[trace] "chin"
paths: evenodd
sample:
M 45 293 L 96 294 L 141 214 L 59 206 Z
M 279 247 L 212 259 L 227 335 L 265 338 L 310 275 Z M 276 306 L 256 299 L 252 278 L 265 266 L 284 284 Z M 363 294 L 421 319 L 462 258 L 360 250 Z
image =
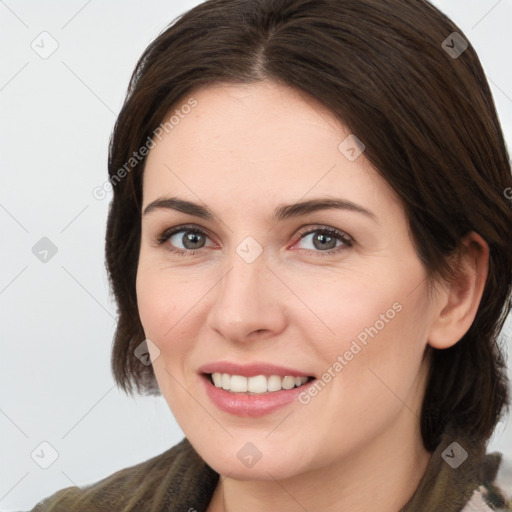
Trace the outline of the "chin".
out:
M 259 436 L 260 441 L 254 436 L 242 435 L 226 440 L 217 439 L 212 443 L 212 439 L 201 434 L 198 442 L 192 437 L 187 436 L 197 452 L 210 467 L 220 474 L 239 480 L 260 480 L 285 479 L 295 476 L 303 469 L 298 463 L 297 456 L 298 450 L 290 446 L 283 446 L 281 442 L 274 444 L 264 438 L 269 432 L 265 432 Z M 214 449 L 211 444 L 216 444 Z M 252 437 L 254 441 L 248 441 Z
M 268 457 L 263 461 L 263 457 L 251 467 L 246 467 L 237 459 L 233 460 L 232 455 L 217 456 L 213 456 L 206 461 L 215 471 L 221 475 L 234 479 L 244 481 L 257 481 L 284 480 L 296 476 L 299 472 L 296 462 L 288 461 L 278 460 L 280 454 L 278 452 L 275 459 Z

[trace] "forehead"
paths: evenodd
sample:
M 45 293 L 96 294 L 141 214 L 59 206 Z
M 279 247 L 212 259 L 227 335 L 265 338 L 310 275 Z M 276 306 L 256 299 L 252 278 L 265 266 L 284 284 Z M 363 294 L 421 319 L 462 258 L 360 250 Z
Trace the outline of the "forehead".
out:
M 340 144 L 352 134 L 332 112 L 314 98 L 293 88 L 270 82 L 259 82 L 255 84 L 219 84 L 196 90 L 180 100 L 165 117 L 164 121 L 174 114 L 181 114 L 178 121 L 168 133 L 163 133 L 147 157 L 144 174 L 144 204 L 167 193 L 185 195 L 188 199 L 241 201 L 247 205 L 260 200 L 279 202 L 283 199 L 293 201 L 312 195 L 351 195 L 350 199 L 356 202 L 375 203 L 377 199 L 396 200 L 391 189 L 363 155 L 352 162 L 340 149 Z M 195 102 L 195 108 L 180 110 L 192 97 Z
M 315 152 L 324 151 L 332 154 L 336 152 L 338 139 L 347 131 L 331 112 L 312 97 L 295 89 L 272 82 L 259 82 L 254 84 L 218 84 L 197 90 L 181 100 L 167 115 L 167 119 L 192 97 L 196 100 L 196 106 L 180 119 L 171 131 L 176 150 L 189 151 L 193 149 L 195 154 L 214 157 L 228 153 L 233 159 L 249 155 L 253 158 L 257 156 L 263 161 L 273 159 L 287 149 L 283 157 L 290 157 L 290 153 L 299 154 L 311 150 Z

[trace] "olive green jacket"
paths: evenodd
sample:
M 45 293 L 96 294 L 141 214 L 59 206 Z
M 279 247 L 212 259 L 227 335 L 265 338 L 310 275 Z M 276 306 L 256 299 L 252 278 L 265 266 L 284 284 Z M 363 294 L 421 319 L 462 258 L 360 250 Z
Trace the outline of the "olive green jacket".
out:
M 61 490 L 36 505 L 32 512 L 205 512 L 220 476 L 204 462 L 185 437 L 180 443 L 161 454 L 141 463 L 121 470 L 93 484 L 80 487 L 69 487 Z M 410 501 L 399 512 L 467 512 L 512 511 L 512 502 L 504 497 L 494 483 L 501 460 L 501 454 L 485 455 L 485 447 L 477 446 L 463 435 L 455 436 L 446 432 L 440 444 L 433 454 L 424 476 Z

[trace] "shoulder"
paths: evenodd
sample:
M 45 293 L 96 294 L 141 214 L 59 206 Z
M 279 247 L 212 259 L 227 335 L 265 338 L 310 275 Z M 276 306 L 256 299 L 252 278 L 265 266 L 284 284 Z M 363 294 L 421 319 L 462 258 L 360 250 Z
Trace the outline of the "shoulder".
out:
M 80 487 L 75 486 L 62 489 L 37 504 L 30 512 L 77 512 L 94 510 L 99 512 L 149 510 L 173 505 L 181 498 L 193 496 L 198 492 L 198 498 L 208 503 L 217 481 L 218 476 L 197 454 L 185 437 L 179 444 L 156 456 L 133 466 L 120 470 L 97 482 Z

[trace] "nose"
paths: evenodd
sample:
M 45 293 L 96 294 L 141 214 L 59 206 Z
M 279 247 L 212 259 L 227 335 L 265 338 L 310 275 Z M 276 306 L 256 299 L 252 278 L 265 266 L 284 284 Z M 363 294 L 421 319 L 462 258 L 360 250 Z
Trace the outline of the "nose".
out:
M 286 288 L 267 265 L 263 252 L 255 261 L 248 263 L 234 251 L 229 263 L 228 269 L 215 287 L 211 290 L 213 303 L 208 315 L 208 320 L 209 327 L 215 330 L 226 339 L 233 342 L 252 342 L 256 340 L 268 339 L 283 331 L 286 325 L 286 309 L 285 305 L 289 300 Z

